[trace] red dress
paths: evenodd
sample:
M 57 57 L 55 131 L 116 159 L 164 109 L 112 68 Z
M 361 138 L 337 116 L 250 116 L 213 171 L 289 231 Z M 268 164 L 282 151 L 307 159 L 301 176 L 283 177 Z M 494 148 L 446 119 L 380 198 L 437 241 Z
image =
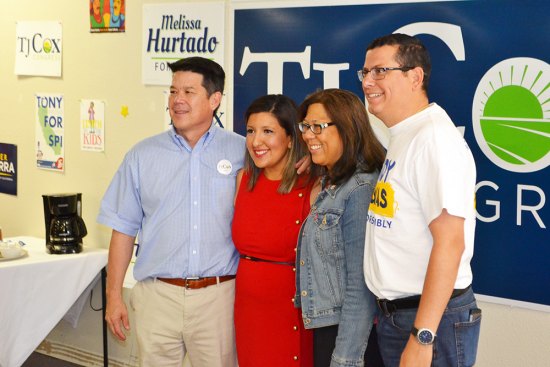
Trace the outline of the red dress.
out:
M 239 186 L 232 226 L 233 241 L 240 254 L 273 262 L 255 261 L 241 257 L 236 276 L 235 316 L 236 342 L 239 367 L 281 367 L 294 366 L 309 367 L 313 366 L 312 348 L 312 331 L 304 329 L 300 310 L 295 308 L 293 302 L 295 291 L 295 266 L 297 236 L 303 220 L 307 217 L 310 208 L 309 201 L 311 187 L 296 188 L 286 195 L 276 192 L 281 181 L 270 181 L 262 173 L 252 191 L 247 190 L 249 176 L 245 173 Z M 290 265 L 273 263 L 274 262 L 291 263 Z

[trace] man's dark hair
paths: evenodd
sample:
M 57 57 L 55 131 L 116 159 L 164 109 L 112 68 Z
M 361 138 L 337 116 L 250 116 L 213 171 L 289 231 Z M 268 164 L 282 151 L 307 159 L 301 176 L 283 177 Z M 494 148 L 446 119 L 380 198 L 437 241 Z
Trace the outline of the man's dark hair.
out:
M 427 94 L 431 72 L 431 63 L 430 56 L 426 48 L 418 38 L 403 34 L 396 33 L 380 37 L 371 42 L 367 48 L 367 51 L 384 46 L 399 46 L 394 60 L 399 63 L 401 67 L 409 66 L 412 67 L 421 67 L 424 72 L 424 76 L 422 88 Z
M 196 56 L 181 59 L 173 63 L 167 63 L 173 73 L 180 71 L 188 71 L 200 74 L 203 76 L 203 80 L 202 85 L 206 90 L 209 96 L 216 92 L 221 92 L 223 95 L 225 78 L 225 73 L 222 67 L 218 63 L 206 58 Z

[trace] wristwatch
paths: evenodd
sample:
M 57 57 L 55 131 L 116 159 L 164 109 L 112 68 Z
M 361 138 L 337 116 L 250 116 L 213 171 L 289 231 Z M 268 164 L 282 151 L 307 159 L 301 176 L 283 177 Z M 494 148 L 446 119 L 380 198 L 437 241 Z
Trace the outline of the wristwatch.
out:
M 414 325 L 411 331 L 412 334 L 420 344 L 425 345 L 432 345 L 435 340 L 436 334 L 432 331 L 426 328 L 417 329 Z

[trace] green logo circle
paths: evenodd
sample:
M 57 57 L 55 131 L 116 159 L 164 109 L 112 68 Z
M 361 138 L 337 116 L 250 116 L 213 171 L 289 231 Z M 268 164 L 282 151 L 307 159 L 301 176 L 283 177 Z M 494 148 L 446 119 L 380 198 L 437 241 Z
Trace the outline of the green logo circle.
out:
M 48 39 L 46 39 L 43 44 L 43 49 L 46 53 L 50 53 L 52 49 L 52 44 L 50 40 Z
M 533 172 L 544 168 L 550 165 L 550 107 L 550 68 L 547 63 L 537 59 L 527 58 L 513 58 L 502 61 L 491 68 L 483 77 L 478 85 L 474 98 L 472 110 L 472 120 L 476 141 L 485 155 L 495 164 L 504 169 L 515 172 Z

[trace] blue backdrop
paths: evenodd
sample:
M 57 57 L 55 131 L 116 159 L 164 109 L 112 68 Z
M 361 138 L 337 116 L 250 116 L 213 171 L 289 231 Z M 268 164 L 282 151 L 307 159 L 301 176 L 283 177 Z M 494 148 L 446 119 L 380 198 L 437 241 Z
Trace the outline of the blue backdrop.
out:
M 546 196 L 550 194 L 550 69 L 548 65 L 550 30 L 550 2 L 543 0 L 513 0 L 485 1 L 468 1 L 271 9 L 235 9 L 234 62 L 234 127 L 237 132 L 244 134 L 243 114 L 250 102 L 259 96 L 268 93 L 284 93 L 300 103 L 306 95 L 317 89 L 335 86 L 350 90 L 364 97 L 355 72 L 363 67 L 366 46 L 376 37 L 410 26 L 429 49 L 432 57 L 433 69 L 429 94 L 431 100 L 445 108 L 457 126 L 465 126 L 465 138 L 473 151 L 477 166 L 479 187 L 477 194 L 478 217 L 473 265 L 475 293 L 550 306 L 550 203 L 546 205 Z M 514 103 L 518 88 L 530 95 L 535 107 L 513 116 L 501 115 L 520 108 L 508 108 Z M 524 164 L 505 163 L 520 158 L 522 147 L 537 151 L 540 155 L 524 160 Z M 492 120 L 507 131 L 483 130 L 485 135 L 474 132 Z M 448 42 L 448 35 L 458 36 L 459 41 Z M 437 29 L 443 22 L 448 29 L 442 33 Z M 331 64 L 332 72 L 321 72 Z M 460 53 L 461 43 L 465 49 L 462 57 Z M 519 127 L 512 124 L 529 123 Z M 504 116 L 508 124 L 501 123 Z M 502 145 L 494 143 L 503 139 Z

